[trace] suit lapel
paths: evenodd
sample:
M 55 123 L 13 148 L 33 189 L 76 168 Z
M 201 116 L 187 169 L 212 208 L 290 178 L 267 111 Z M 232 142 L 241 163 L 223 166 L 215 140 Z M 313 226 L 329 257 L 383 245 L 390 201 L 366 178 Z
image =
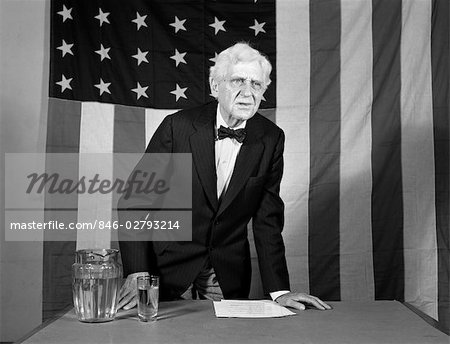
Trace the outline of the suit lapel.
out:
M 263 132 L 259 127 L 259 123 L 257 119 L 253 118 L 248 120 L 246 125 L 247 135 L 238 154 L 230 183 L 219 207 L 218 214 L 224 211 L 228 207 L 247 181 L 256 164 L 260 161 L 264 148 L 261 137 Z
M 203 112 L 199 115 L 193 123 L 196 130 L 190 137 L 190 142 L 193 162 L 201 183 L 208 198 L 213 208 L 217 210 L 218 205 L 217 194 L 217 187 L 215 165 L 215 140 L 214 125 L 217 106 L 217 102 L 213 102 L 205 107 Z

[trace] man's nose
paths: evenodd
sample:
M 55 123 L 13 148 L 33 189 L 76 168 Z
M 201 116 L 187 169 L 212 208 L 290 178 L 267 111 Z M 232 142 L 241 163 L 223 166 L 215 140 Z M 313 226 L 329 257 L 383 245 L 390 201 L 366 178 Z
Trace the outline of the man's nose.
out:
M 245 82 L 241 87 L 241 94 L 247 96 L 251 96 L 252 94 L 252 90 L 250 82 Z

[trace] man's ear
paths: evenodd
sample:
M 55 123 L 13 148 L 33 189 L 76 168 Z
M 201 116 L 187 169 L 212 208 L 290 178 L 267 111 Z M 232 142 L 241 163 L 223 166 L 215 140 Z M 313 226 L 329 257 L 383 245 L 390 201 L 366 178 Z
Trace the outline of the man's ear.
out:
M 209 80 L 211 92 L 211 95 L 215 98 L 219 97 L 218 96 L 218 87 L 219 85 L 214 79 L 210 77 Z

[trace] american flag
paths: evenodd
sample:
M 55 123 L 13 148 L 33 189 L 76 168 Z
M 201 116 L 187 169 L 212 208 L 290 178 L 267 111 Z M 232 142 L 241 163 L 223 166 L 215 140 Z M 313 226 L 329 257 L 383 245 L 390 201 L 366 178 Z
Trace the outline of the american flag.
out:
M 238 41 L 247 41 L 267 55 L 273 63 L 272 84 L 266 93 L 262 112 L 280 126 L 286 133 L 285 166 L 281 194 L 286 206 L 284 236 L 292 289 L 311 293 L 327 300 L 370 300 L 393 299 L 408 302 L 440 322 L 447 330 L 450 323 L 449 178 L 449 5 L 447 0 L 342 0 L 142 1 L 89 1 L 53 0 L 51 8 L 51 56 L 47 152 L 102 153 L 142 152 L 163 117 L 176 110 L 209 101 L 208 70 L 218 52 Z M 112 237 L 85 237 L 81 232 L 73 242 L 44 242 L 44 267 L 59 266 L 58 270 L 48 268 L 44 272 L 44 312 L 51 312 L 71 300 L 70 269 L 75 247 L 110 246 Z M 87 204 L 94 204 L 99 217 L 111 217 L 111 199 L 87 200 L 80 197 L 74 200 L 81 210 Z M 252 297 L 260 297 L 261 289 L 254 251 Z M 79 173 L 87 168 L 80 157 Z M 86 216 L 79 210 L 78 220 Z

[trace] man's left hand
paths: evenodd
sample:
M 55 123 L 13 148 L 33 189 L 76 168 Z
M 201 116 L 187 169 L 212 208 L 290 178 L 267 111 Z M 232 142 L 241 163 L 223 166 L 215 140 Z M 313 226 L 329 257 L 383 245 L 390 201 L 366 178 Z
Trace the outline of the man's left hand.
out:
M 283 306 L 295 308 L 299 310 L 305 310 L 306 308 L 305 304 L 311 305 L 320 310 L 329 310 L 333 308 L 318 298 L 314 296 L 303 293 L 289 292 L 278 297 L 275 301 Z

